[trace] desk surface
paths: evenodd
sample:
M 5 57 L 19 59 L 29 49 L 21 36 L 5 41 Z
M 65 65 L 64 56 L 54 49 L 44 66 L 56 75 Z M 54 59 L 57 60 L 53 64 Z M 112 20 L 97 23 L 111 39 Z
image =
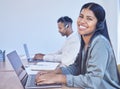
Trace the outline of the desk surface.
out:
M 0 89 L 24 89 L 21 84 L 15 72 L 14 71 L 14 70 L 11 65 L 9 61 L 8 60 L 7 58 L 5 62 L 0 62 L 0 79 L 1 81 L 0 85 Z M 56 88 L 59 89 L 81 89 L 79 88 L 71 88 L 63 85 L 62 88 Z M 27 63 L 24 59 L 24 63 L 26 64 Z M 56 89 L 55 87 L 54 89 Z

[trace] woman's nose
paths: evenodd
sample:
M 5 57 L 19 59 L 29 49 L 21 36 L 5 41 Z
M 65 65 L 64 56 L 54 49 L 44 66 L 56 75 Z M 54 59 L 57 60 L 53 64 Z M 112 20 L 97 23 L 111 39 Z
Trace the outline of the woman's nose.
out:
M 86 21 L 83 17 L 80 21 L 81 23 L 85 23 Z

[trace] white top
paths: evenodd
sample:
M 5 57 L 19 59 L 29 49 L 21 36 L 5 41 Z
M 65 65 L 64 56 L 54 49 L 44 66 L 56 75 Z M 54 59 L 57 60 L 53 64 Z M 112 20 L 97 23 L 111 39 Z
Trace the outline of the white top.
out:
M 54 53 L 48 54 L 47 54 L 42 58 L 45 60 L 54 61 L 63 63 L 61 64 L 67 66 L 69 66 L 67 65 L 73 64 L 76 59 L 76 57 L 79 51 L 80 45 L 80 37 L 78 33 L 73 33 L 71 34 L 67 37 L 67 38 L 65 42 L 60 50 Z

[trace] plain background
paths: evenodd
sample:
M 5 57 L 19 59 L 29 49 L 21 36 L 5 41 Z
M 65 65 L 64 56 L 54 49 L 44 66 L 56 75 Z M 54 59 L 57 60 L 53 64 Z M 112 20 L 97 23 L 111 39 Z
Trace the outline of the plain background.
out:
M 106 16 L 109 32 L 110 36 L 118 63 L 120 63 L 119 56 L 118 54 L 120 54 L 120 43 L 118 40 L 120 33 L 118 23 L 119 19 L 118 15 L 120 10 L 119 5 L 119 0 L 93 0 L 0 0 L 0 49 L 5 50 L 6 50 L 6 54 L 10 52 L 10 51 L 17 50 L 17 51 L 20 55 L 24 55 L 23 45 L 25 42 L 28 46 L 31 55 L 39 52 L 46 53 L 54 52 L 60 48 L 61 48 L 62 45 L 66 38 L 61 36 L 58 31 L 57 23 L 57 19 L 62 16 L 68 16 L 72 18 L 73 20 L 73 27 L 74 31 L 77 31 L 76 22 L 77 18 L 79 14 L 80 9 L 83 4 L 90 1 L 96 2 L 102 5 L 106 11 Z

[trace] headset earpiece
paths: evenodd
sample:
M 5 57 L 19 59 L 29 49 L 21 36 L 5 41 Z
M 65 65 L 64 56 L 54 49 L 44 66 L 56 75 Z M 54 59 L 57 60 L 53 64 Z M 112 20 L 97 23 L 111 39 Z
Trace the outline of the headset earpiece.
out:
M 66 30 L 69 26 L 67 22 L 63 16 L 62 18 L 64 25 L 64 26 Z
M 70 26 L 67 24 L 66 23 L 65 28 L 68 28 Z
M 102 22 L 97 23 L 97 26 L 96 26 L 98 30 L 105 28 L 104 27 L 104 21 Z

